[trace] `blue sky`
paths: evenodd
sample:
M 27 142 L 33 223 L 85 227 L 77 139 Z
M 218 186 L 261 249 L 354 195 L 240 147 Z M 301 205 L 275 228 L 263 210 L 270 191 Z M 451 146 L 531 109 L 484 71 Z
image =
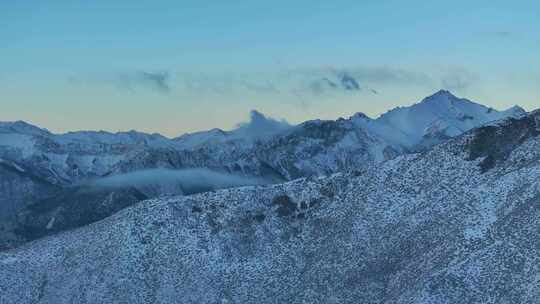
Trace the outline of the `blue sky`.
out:
M 441 88 L 449 89 L 458 95 L 501 109 L 519 104 L 529 110 L 540 107 L 540 4 L 536 1 L 443 1 L 283 1 L 61 1 L 0 1 L 0 120 L 26 120 L 58 132 L 83 129 L 125 130 L 134 129 L 173 136 L 184 132 L 219 127 L 226 129 L 247 118 L 250 109 L 254 109 L 294 123 L 313 118 L 334 118 L 360 111 L 374 117 L 395 106 L 411 104 Z M 358 80 L 361 90 L 352 92 L 345 90 L 313 90 L 318 80 L 346 74 Z

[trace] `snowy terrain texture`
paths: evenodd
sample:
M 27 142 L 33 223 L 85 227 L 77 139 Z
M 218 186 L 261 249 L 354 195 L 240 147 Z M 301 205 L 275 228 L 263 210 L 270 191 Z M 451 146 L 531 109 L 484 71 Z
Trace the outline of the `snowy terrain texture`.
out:
M 243 185 L 276 183 L 303 177 L 326 175 L 353 169 L 358 169 L 389 160 L 399 155 L 424 150 L 482 124 L 507 117 L 518 117 L 525 113 L 518 106 L 502 112 L 456 97 L 447 91 L 441 91 L 409 107 L 397 108 L 373 120 L 360 112 L 347 119 L 332 121 L 313 120 L 294 126 L 272 119 L 253 110 L 250 122 L 241 124 L 233 131 L 213 130 L 188 134 L 172 139 L 155 134 L 146 134 L 133 131 L 116 133 L 83 131 L 58 134 L 22 122 L 0 123 L 0 250 L 14 247 L 31 240 L 95 222 L 143 199 L 175 194 L 188 194 Z
M 410 148 L 426 143 L 424 134 L 437 138 L 456 136 L 431 148 L 357 166 L 352 165 L 345 171 L 324 177 L 314 175 L 281 184 L 240 187 L 185 196 L 164 196 L 135 204 L 92 224 L 46 237 L 0 253 L 0 303 L 538 303 L 540 294 L 540 111 L 524 114 L 490 123 L 484 115 L 505 116 L 471 103 L 471 112 L 457 114 L 457 120 L 444 119 L 439 123 L 407 119 L 413 108 L 393 110 L 379 119 L 387 122 L 383 128 L 399 128 L 413 138 L 416 128 L 426 127 L 422 136 L 398 146 Z M 373 138 L 391 141 L 390 134 L 382 131 L 383 125 L 359 115 L 348 120 L 328 122 L 329 126 L 367 124 L 354 131 L 385 134 Z M 308 122 L 293 132 L 338 132 L 333 129 L 310 128 L 327 122 Z M 483 123 L 474 129 L 468 115 Z M 136 189 L 122 194 L 129 198 L 139 195 Z M 462 109 L 469 103 L 452 99 Z M 19 171 L 12 163 L 9 170 L 12 174 Z M 325 153 L 338 145 L 324 146 Z M 415 107 L 422 108 L 427 99 Z

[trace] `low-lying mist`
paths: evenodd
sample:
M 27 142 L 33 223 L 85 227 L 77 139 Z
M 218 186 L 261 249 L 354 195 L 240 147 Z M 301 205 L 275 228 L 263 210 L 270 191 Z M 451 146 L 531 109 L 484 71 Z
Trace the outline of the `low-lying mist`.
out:
M 158 192 L 192 194 L 212 190 L 251 185 L 262 185 L 272 183 L 262 178 L 254 177 L 248 177 L 214 171 L 207 169 L 196 168 L 198 169 L 182 169 L 178 170 L 166 169 L 150 169 L 110 176 L 94 180 L 89 183 L 89 186 L 101 188 L 123 188 L 132 187 L 140 189 L 159 188 Z

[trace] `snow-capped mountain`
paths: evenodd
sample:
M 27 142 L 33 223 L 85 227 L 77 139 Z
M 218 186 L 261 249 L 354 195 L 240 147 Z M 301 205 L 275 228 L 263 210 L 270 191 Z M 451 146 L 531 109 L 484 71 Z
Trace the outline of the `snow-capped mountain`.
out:
M 469 100 L 456 97 L 447 91 L 442 90 L 428 97 L 420 102 L 409 107 L 401 107 L 393 109 L 374 120 L 370 119 L 363 115 L 356 115 L 355 123 L 384 139 L 391 144 L 400 145 L 413 150 L 439 143 L 443 140 L 459 135 L 473 128 L 491 121 L 499 120 L 508 117 L 517 117 L 525 113 L 523 109 L 517 106 L 501 112 L 473 102 Z
M 252 303 L 536 303 L 540 295 L 540 232 L 540 110 L 529 114 L 492 123 L 476 128 L 420 153 L 402 155 L 390 160 L 361 167 L 350 173 L 339 173 L 326 177 L 309 177 L 277 185 L 236 188 L 198 194 L 149 200 L 127 208 L 97 223 L 30 243 L 16 249 L 0 253 L 0 303 L 9 303 Z M 330 137 L 336 136 L 335 124 L 352 125 L 344 121 L 313 129 Z
M 117 133 L 84 131 L 61 134 L 53 134 L 46 130 L 22 122 L 0 123 L 0 200 L 3 216 L 13 218 L 17 213 L 28 214 L 31 206 L 50 199 L 66 197 L 65 192 L 74 192 L 73 187 L 83 186 L 96 179 L 156 168 L 175 169 L 203 168 L 227 174 L 261 178 L 268 183 L 282 182 L 302 177 L 326 175 L 352 169 L 356 170 L 394 158 L 399 155 L 425 149 L 487 122 L 507 117 L 518 117 L 525 112 L 518 107 L 501 112 L 456 97 L 446 91 L 440 91 L 417 104 L 407 107 L 395 109 L 374 120 L 359 112 L 350 118 L 331 121 L 311 120 L 295 126 L 280 121 L 274 120 L 254 111 L 250 121 L 231 131 L 213 130 L 184 135 L 174 139 L 170 139 L 157 134 L 147 134 L 134 131 Z M 133 187 L 147 197 L 154 197 L 164 194 L 182 194 L 186 192 L 182 185 L 160 185 L 161 178 L 157 175 L 150 185 L 123 185 L 122 192 Z M 198 188 L 207 190 L 215 187 L 204 184 L 206 179 L 200 179 L 202 184 Z M 20 226 L 13 224 L 6 230 L 10 231 Z M 61 211 L 48 210 L 48 214 Z M 28 222 L 21 218 L 19 224 Z

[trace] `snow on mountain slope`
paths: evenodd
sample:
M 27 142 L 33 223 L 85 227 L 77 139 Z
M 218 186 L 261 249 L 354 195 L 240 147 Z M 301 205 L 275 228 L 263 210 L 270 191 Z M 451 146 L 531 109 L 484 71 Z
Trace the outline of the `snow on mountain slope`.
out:
M 228 136 L 227 132 L 220 129 L 215 128 L 208 131 L 204 131 L 191 133 L 187 133 L 176 138 L 175 137 L 175 141 L 179 142 L 182 147 L 190 148 L 194 148 L 200 146 L 204 144 L 210 144 L 208 143 L 214 144 L 221 143 L 227 141 Z
M 331 122 L 308 122 L 295 126 L 268 118 L 256 111 L 252 111 L 250 123 L 241 124 L 233 131 L 213 130 L 184 135 L 172 140 L 157 134 L 146 134 L 133 131 L 116 133 L 83 131 L 57 135 L 22 122 L 0 124 L 0 156 L 13 162 L 39 168 L 38 173 L 46 175 L 47 180 L 61 184 L 68 184 L 89 178 L 103 176 L 122 169 L 129 170 L 125 163 L 133 163 L 132 159 L 153 150 L 158 153 L 190 155 L 201 153 L 206 161 L 193 161 L 192 156 L 179 162 L 184 167 L 212 167 L 229 171 L 245 166 L 260 167 L 259 162 L 272 162 L 273 169 L 282 175 L 292 178 L 314 174 L 326 174 L 343 168 L 347 164 L 339 165 L 335 163 L 349 163 L 353 166 L 360 165 L 346 159 L 353 157 L 350 153 L 364 153 L 360 160 L 379 162 L 399 154 L 438 143 L 484 123 L 510 116 L 520 116 L 525 112 L 517 107 L 501 112 L 456 97 L 446 91 L 441 91 L 412 106 L 394 109 L 376 119 L 372 119 L 360 113 L 348 119 Z M 320 169 L 303 169 L 302 161 L 317 160 L 321 162 L 328 159 L 328 164 L 319 164 Z M 288 153 L 297 153 L 289 148 L 286 140 L 294 142 L 300 147 L 305 147 L 302 159 Z M 252 155 L 268 155 L 267 151 L 260 150 L 273 147 L 272 155 L 260 160 L 253 159 Z M 322 150 L 316 146 L 322 140 L 328 144 Z M 322 128 L 336 128 L 333 133 Z M 339 134 L 339 138 L 323 138 Z M 398 152 L 388 154 L 388 149 Z M 289 159 L 279 160 L 279 155 Z M 288 168 L 279 165 L 286 162 Z M 303 136 L 309 133 L 317 135 Z M 244 174 L 249 172 L 239 170 Z
M 510 119 L 473 130 L 422 153 L 405 155 L 352 173 L 341 173 L 326 177 L 313 177 L 273 186 L 237 188 L 185 197 L 171 197 L 146 201 L 86 227 L 30 243 L 18 249 L 0 253 L 0 303 L 118 303 L 432 303 L 536 303 L 540 295 L 540 232 L 540 110 L 518 119 Z
M 272 136 L 285 133 L 293 127 L 284 121 L 279 121 L 266 116 L 258 111 L 252 110 L 250 113 L 250 118 L 249 122 L 238 124 L 236 129 L 229 131 L 225 131 L 216 128 L 206 131 L 185 134 L 179 137 L 175 138 L 176 142 L 180 143 L 182 149 L 192 149 L 197 148 L 203 145 L 217 145 L 234 142 L 244 146 L 251 146 L 256 140 L 264 140 Z
M 4 143 L 9 145 L 9 148 L 19 152 L 22 158 L 27 158 L 31 156 L 35 151 L 35 144 L 34 139 L 32 135 L 17 133 L 0 133 L 0 143 Z
M 265 116 L 253 110 L 249 123 L 240 124 L 232 131 L 213 130 L 185 135 L 175 139 L 169 139 L 158 134 L 146 134 L 133 131 L 116 133 L 87 131 L 56 134 L 22 122 L 0 123 L 0 158 L 25 171 L 51 187 L 60 187 L 69 191 L 72 186 L 86 183 L 94 179 L 149 169 L 179 169 L 204 168 L 219 172 L 248 177 L 259 177 L 270 183 L 281 182 L 307 176 L 325 175 L 365 167 L 388 160 L 405 153 L 428 148 L 473 127 L 494 119 L 522 115 L 522 109 L 514 108 L 504 112 L 499 112 L 454 96 L 445 91 L 441 91 L 410 107 L 395 109 L 374 120 L 360 113 L 350 118 L 331 121 L 311 120 L 295 126 Z M 0 197 L 10 204 L 10 216 L 29 204 L 44 200 L 51 192 L 38 187 L 28 187 L 26 180 L 14 179 L 9 183 L 4 183 L 0 190 Z M 150 196 L 182 193 L 181 187 L 166 185 L 152 185 L 141 187 L 133 185 L 140 191 Z M 32 201 L 25 200 L 16 192 L 27 186 L 27 197 Z M 200 189 L 213 189 L 206 185 L 200 185 Z M 4 179 L 11 178 L 7 176 L 0 176 Z
M 13 133 L 31 135 L 42 135 L 42 136 L 50 134 L 48 130 L 39 128 L 23 121 L 17 121 L 13 122 L 0 122 L 0 133 Z
M 505 111 L 501 112 L 453 95 L 447 91 L 442 90 L 409 107 L 399 107 L 384 114 L 375 120 L 358 119 L 357 123 L 362 126 L 385 139 L 391 143 L 400 144 L 410 149 L 414 149 L 425 141 L 437 137 L 442 139 L 457 136 L 473 128 L 491 121 L 499 120 L 508 117 L 517 117 L 526 113 L 523 109 L 516 106 Z
M 102 131 L 97 132 L 93 131 L 81 131 L 77 132 L 71 132 L 55 136 L 56 141 L 61 144 L 69 144 L 92 145 L 98 143 L 102 144 L 131 145 L 149 146 L 158 147 L 170 147 L 175 145 L 167 138 L 158 134 L 148 134 L 135 131 L 113 133 Z

